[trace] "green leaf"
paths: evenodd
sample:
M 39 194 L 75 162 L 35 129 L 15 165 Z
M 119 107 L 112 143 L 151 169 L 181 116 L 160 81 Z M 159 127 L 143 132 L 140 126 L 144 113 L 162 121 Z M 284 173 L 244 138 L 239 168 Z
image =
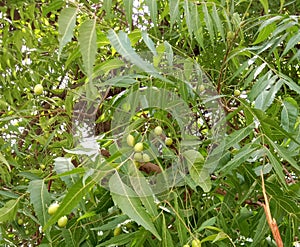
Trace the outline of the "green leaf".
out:
M 142 33 L 143 40 L 147 46 L 153 54 L 153 56 L 157 56 L 157 51 L 156 51 L 154 43 L 149 36 L 144 30 Z
M 283 101 L 283 107 L 281 113 L 281 125 L 283 129 L 290 133 L 294 132 L 294 130 L 298 115 L 299 115 L 299 109 L 297 103 L 293 98 L 289 97 Z
M 102 225 L 98 227 L 93 228 L 90 230 L 102 231 L 111 230 L 115 228 L 120 224 L 127 220 L 128 218 L 128 216 L 126 215 L 118 215 L 115 217 L 116 218 L 112 220 L 107 223 Z
M 204 160 L 203 156 L 198 152 L 194 150 L 188 150 L 183 153 L 183 156 L 186 160 L 188 164 L 189 173 L 194 182 L 201 187 L 204 191 L 204 192 L 208 192 L 211 188 L 211 185 L 210 174 L 208 170 L 203 168 Z
M 157 11 L 158 13 L 157 6 L 157 0 L 144 0 L 145 3 L 149 8 L 151 20 L 155 27 L 157 26 Z
M 221 36 L 223 40 L 224 41 L 225 41 L 225 37 L 224 30 L 221 20 L 219 16 L 218 11 L 215 4 L 213 4 L 212 11 L 212 17 L 216 25 L 216 27 Z
M 266 40 L 269 36 L 275 29 L 276 28 L 276 24 L 274 23 L 271 24 L 266 26 L 260 30 L 259 28 L 259 33 L 256 39 L 253 43 L 252 45 L 255 45 L 260 43 Z
M 114 201 L 122 211 L 122 212 L 126 214 L 133 220 L 144 227 L 145 229 L 150 231 L 154 236 L 161 240 L 161 238 L 158 233 L 154 225 L 150 216 L 142 206 L 137 194 L 129 187 L 123 182 L 119 174 L 115 173 L 110 179 L 109 186 L 111 190 L 111 194 Z
M 162 245 L 160 246 L 165 247 L 173 247 L 174 245 L 173 246 L 173 241 L 167 226 L 165 216 L 166 215 L 162 214 L 163 221 L 162 222 Z
M 97 51 L 96 34 L 96 20 L 94 19 L 92 20 L 87 20 L 82 24 L 81 25 L 79 29 L 79 35 L 78 39 L 80 47 L 81 54 L 83 59 L 83 63 L 86 74 L 90 81 L 92 80 L 93 68 L 95 61 Z
M 132 25 L 132 21 L 133 9 L 133 0 L 124 0 L 124 5 L 125 13 L 129 28 L 131 29 Z
M 15 219 L 16 215 L 18 209 L 19 199 L 15 199 L 17 200 L 11 200 L 5 203 L 4 207 L 0 208 L 0 223 L 3 223 L 11 221 Z
M 290 151 L 285 148 L 277 144 L 270 140 L 271 139 L 267 137 L 269 142 L 280 156 L 285 160 L 290 163 L 290 165 L 294 167 L 296 170 L 300 171 L 300 166 L 298 165 L 296 160 L 292 157 Z
M 110 246 L 127 246 L 126 244 L 130 243 L 136 236 L 141 236 L 139 235 L 140 231 L 136 231 L 131 233 L 121 234 L 110 239 L 96 246 L 98 247 L 105 246 L 105 247 Z
M 265 147 L 264 148 L 266 153 L 270 161 L 270 163 L 275 171 L 276 174 L 283 186 L 286 186 L 285 176 L 283 172 L 283 169 L 281 164 L 278 160 L 274 153 L 269 150 Z
M 190 2 L 187 0 L 185 0 L 184 3 L 184 10 L 186 23 L 188 30 L 190 38 L 191 40 L 193 37 L 193 28 L 192 17 L 190 11 Z
M 75 247 L 78 246 L 75 239 L 73 238 L 72 231 L 69 229 L 67 229 L 63 228 L 62 231 L 62 235 L 65 242 L 65 246 Z
M 184 218 L 184 214 L 183 214 L 178 202 L 179 198 L 177 194 L 178 193 L 173 192 L 174 200 L 174 206 L 175 212 L 177 215 L 175 219 L 175 223 L 176 231 L 177 232 L 180 243 L 182 246 L 186 243 L 187 243 L 188 236 L 187 235 L 187 231 L 186 227 L 184 223 L 185 222 L 183 216 Z
M 169 0 L 169 6 L 170 20 L 171 26 L 173 26 L 175 22 L 175 21 L 179 21 L 179 16 L 180 18 L 179 14 L 180 14 L 179 10 L 179 6 L 180 0 Z
M 261 92 L 258 96 L 255 101 L 255 107 L 264 111 L 266 111 L 268 108 L 273 102 L 275 98 L 276 94 L 282 86 L 283 82 L 282 80 L 278 80 L 277 83 L 270 88 Z
M 220 168 L 218 172 L 221 172 L 223 176 L 235 169 L 246 161 L 252 154 L 258 148 L 251 147 L 252 144 L 250 143 L 248 144 L 247 144 L 241 149 L 239 151 L 226 165 Z
M 120 54 L 127 60 L 131 62 L 146 72 L 157 78 L 170 82 L 170 81 L 160 75 L 153 65 L 142 59 L 134 50 L 131 46 L 131 44 L 127 34 L 121 31 L 120 31 L 118 35 L 115 31 L 111 30 L 109 30 L 109 32 L 108 37 L 111 43 Z
M 78 204 L 83 198 L 88 191 L 96 184 L 95 180 L 92 180 L 88 181 L 84 186 L 83 184 L 81 179 L 80 178 L 68 191 L 68 192 L 63 199 L 56 213 L 50 218 L 46 224 L 45 223 L 44 230 L 45 230 L 55 223 L 59 218 L 70 213 Z
M 205 4 L 202 4 L 202 8 L 204 15 L 204 20 L 206 24 L 207 29 L 210 37 L 211 43 L 213 46 L 214 44 L 214 31 L 213 27 L 214 27 L 211 17 L 208 11 L 207 4 L 203 3 Z
M 66 8 L 62 10 L 58 19 L 58 28 L 60 45 L 59 48 L 58 57 L 59 59 L 62 50 L 65 45 L 72 39 L 73 35 L 73 30 L 76 24 L 76 20 L 77 10 L 76 8 Z
M 130 177 L 130 182 L 135 192 L 139 197 L 142 203 L 152 218 L 154 218 L 158 216 L 157 206 L 154 201 L 153 192 L 151 188 L 142 173 L 138 170 L 136 166 L 133 166 L 129 173 L 128 174 Z
M 49 217 L 47 210 L 48 207 L 51 203 L 51 198 L 46 186 L 44 180 L 34 180 L 29 183 L 28 190 L 30 194 L 30 201 L 33 206 L 38 219 L 42 227 L 43 226 L 44 226 Z
M 297 34 L 291 37 L 286 46 L 281 56 L 283 56 L 291 49 L 297 44 L 300 42 L 300 33 L 298 32 Z
M 268 0 L 260 0 L 260 2 L 263 6 L 265 14 L 267 15 L 269 12 L 269 4 Z

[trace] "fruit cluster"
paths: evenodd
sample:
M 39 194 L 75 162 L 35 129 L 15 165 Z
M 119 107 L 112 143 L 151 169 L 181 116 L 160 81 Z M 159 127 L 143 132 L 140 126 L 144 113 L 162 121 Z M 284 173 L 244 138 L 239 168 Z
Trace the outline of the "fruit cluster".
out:
M 136 143 L 135 137 L 131 134 L 129 134 L 126 139 L 128 146 L 133 147 L 134 152 L 133 159 L 138 162 L 145 163 L 150 162 L 151 158 L 147 153 L 143 152 L 144 150 L 144 146 L 143 142 L 138 142 Z M 157 136 L 162 136 L 163 132 L 163 130 L 161 126 L 156 126 L 154 129 L 154 134 Z M 171 146 L 173 143 L 173 142 L 172 138 L 168 137 L 165 137 L 164 140 L 165 145 L 167 146 Z
M 59 207 L 59 204 L 55 202 L 56 203 L 53 203 L 49 206 L 48 211 L 48 212 L 50 215 L 54 215 L 57 211 Z M 58 219 L 57 223 L 59 227 L 65 227 L 67 224 L 68 220 L 67 216 L 62 216 L 62 217 Z

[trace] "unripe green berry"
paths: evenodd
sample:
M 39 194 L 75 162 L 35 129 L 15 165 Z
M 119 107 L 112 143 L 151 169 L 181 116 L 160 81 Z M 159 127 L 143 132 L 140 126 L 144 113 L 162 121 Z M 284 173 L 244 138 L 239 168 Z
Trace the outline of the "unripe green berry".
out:
M 192 247 L 201 247 L 201 243 L 199 239 L 195 238 L 197 239 L 193 239 L 192 242 Z
M 17 225 L 22 225 L 23 223 L 23 219 L 19 218 L 17 222 L 19 224 Z
M 150 161 L 150 156 L 148 154 L 144 153 L 142 157 L 143 162 L 147 163 L 148 162 Z
M 118 228 L 115 228 L 113 234 L 115 235 L 113 236 L 117 236 L 120 235 L 122 231 L 121 227 L 116 227 Z
M 130 134 L 128 135 L 126 141 L 127 139 L 127 144 L 132 147 L 133 147 L 135 143 L 135 139 L 133 135 Z
M 143 150 L 143 143 L 139 142 L 140 143 L 135 144 L 134 149 L 135 152 L 142 152 Z
M 238 95 L 239 97 L 241 93 L 240 90 L 236 89 L 235 91 L 234 89 L 234 96 L 238 97 Z
M 67 216 L 64 216 L 60 218 L 57 223 L 59 227 L 65 227 L 67 224 L 68 220 Z
M 37 95 L 41 95 L 43 92 L 43 86 L 41 84 L 37 84 L 36 86 L 35 84 L 34 90 L 34 94 Z
M 59 204 L 58 203 L 54 203 L 50 205 L 48 209 L 48 213 L 51 215 L 55 214 L 58 208 L 59 208 Z
M 160 135 L 161 135 L 163 131 L 161 127 L 162 126 L 159 126 L 155 127 L 154 131 L 155 135 L 159 136 Z
M 137 153 L 135 153 L 133 157 L 133 158 L 135 161 L 139 161 L 139 162 L 143 160 L 143 155 L 139 152 Z
M 168 146 L 172 145 L 173 141 L 172 138 L 167 137 L 165 140 L 165 144 Z

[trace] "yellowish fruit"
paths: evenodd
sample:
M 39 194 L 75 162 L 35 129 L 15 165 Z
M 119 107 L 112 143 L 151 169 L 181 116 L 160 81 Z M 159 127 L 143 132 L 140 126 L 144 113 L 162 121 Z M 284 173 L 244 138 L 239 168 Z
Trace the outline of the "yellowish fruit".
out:
M 19 218 L 21 219 L 18 219 L 17 223 L 19 224 L 17 225 L 22 225 L 23 223 L 23 219 Z
M 192 247 L 201 247 L 201 243 L 199 239 L 195 238 L 197 239 L 193 239 L 192 242 Z
M 186 244 L 182 247 L 191 247 L 187 244 Z
M 143 153 L 142 159 L 144 163 L 145 161 L 145 163 L 150 161 L 150 156 L 149 155 L 145 153 L 144 155 Z
M 41 164 L 40 167 L 43 171 L 45 168 L 46 168 L 44 164 Z
M 67 216 L 64 216 L 60 218 L 57 223 L 59 227 L 65 227 L 67 224 L 68 220 Z
M 140 143 L 135 144 L 134 149 L 135 152 L 142 152 L 143 150 L 143 143 L 139 142 Z
M 127 144 L 132 147 L 133 147 L 135 143 L 135 139 L 133 135 L 130 134 L 128 135 L 126 141 L 127 139 Z
M 167 137 L 165 140 L 165 144 L 168 146 L 172 145 L 173 141 L 172 138 Z
M 34 90 L 34 94 L 37 95 L 41 95 L 43 92 L 43 86 L 41 84 L 37 84 L 36 86 L 35 84 Z
M 235 91 L 234 89 L 234 96 L 238 97 L 238 95 L 239 97 L 241 93 L 240 90 L 236 89 Z
M 205 87 L 202 83 L 199 87 L 200 92 L 203 92 L 205 89 Z
M 116 227 L 118 228 L 115 228 L 113 234 L 115 235 L 113 236 L 117 236 L 120 235 L 122 231 L 121 227 Z
M 26 236 L 27 235 L 29 234 L 29 230 L 26 229 L 25 232 Z
M 235 33 L 232 31 L 228 31 L 227 34 L 227 39 L 228 41 L 232 41 L 235 37 Z
M 48 209 L 48 213 L 51 215 L 55 214 L 58 208 L 59 208 L 59 204 L 58 203 L 54 203 L 50 205 Z
M 137 153 L 135 153 L 133 157 L 134 160 L 137 161 L 142 161 L 143 159 L 143 155 L 139 152 Z
M 159 126 L 155 127 L 154 131 L 155 135 L 159 136 L 160 135 L 161 135 L 163 131 L 161 127 L 162 126 Z

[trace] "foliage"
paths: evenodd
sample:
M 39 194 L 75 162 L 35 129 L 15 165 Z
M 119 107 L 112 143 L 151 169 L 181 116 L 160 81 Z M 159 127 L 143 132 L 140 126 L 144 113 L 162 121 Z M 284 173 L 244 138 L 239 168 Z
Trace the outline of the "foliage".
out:
M 0 131 L 0 246 L 182 246 L 198 238 L 203 246 L 276 246 L 264 209 L 267 204 L 263 195 L 264 183 L 270 206 L 270 211 L 277 224 L 284 246 L 292 246 L 299 240 L 299 200 L 300 196 L 299 175 L 300 120 L 299 115 L 300 88 L 299 81 L 300 4 L 296 1 L 285 0 L 277 1 L 260 0 L 242 1 L 226 0 L 194 1 L 182 0 L 156 1 L 152 0 L 74 1 L 6 1 L 0 4 L 1 57 L 0 62 Z M 134 155 L 133 148 L 126 144 L 126 138 L 130 133 L 136 142 L 143 142 L 142 156 Z M 53 216 L 48 215 L 48 207 L 56 200 L 61 205 Z M 69 219 L 66 227 L 57 227 L 57 220 L 66 215 Z M 43 93 L 37 96 L 33 90 L 36 84 L 43 84 Z M 153 130 L 160 125 L 164 133 L 156 135 Z M 167 146 L 164 141 L 168 137 L 173 139 Z M 242 91 L 239 96 L 234 90 Z

